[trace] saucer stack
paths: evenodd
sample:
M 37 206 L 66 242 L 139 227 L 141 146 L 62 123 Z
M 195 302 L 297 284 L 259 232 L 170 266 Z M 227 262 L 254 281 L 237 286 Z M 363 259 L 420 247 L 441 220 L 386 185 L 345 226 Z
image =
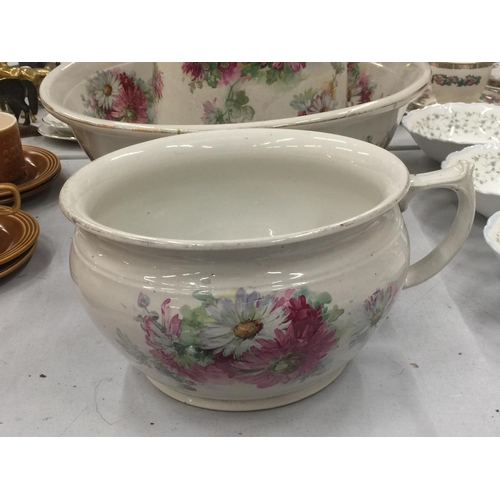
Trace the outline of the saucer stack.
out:
M 35 250 L 36 245 L 39 233 L 39 226 L 36 220 L 29 214 L 20 210 L 14 214 L 5 215 L 6 209 L 0 206 L 0 278 L 4 277 L 20 267 L 29 260 Z
M 48 114 L 42 118 L 42 122 L 39 127 L 38 130 L 40 134 L 46 137 L 54 139 L 58 139 L 72 141 L 76 141 L 76 137 L 74 135 L 72 130 L 69 126 L 52 115 Z
M 23 150 L 25 161 L 25 174 L 15 183 L 23 199 L 39 192 L 47 188 L 54 181 L 61 171 L 61 166 L 58 157 L 49 151 L 38 147 L 24 145 Z M 12 196 L 9 192 L 0 190 L 0 205 L 8 204 L 12 202 Z

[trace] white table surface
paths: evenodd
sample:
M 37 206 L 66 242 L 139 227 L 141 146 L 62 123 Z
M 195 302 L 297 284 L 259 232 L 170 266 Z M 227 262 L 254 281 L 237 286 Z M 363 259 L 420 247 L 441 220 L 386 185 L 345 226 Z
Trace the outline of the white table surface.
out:
M 49 189 L 24 201 L 22 208 L 37 218 L 41 231 L 36 252 L 25 266 L 0 281 L 0 436 L 500 436 L 500 264 L 482 237 L 485 218 L 477 214 L 470 236 L 461 251 L 443 271 L 424 284 L 402 292 L 388 319 L 336 381 L 322 391 L 300 402 L 277 409 L 246 413 L 225 413 L 194 408 L 171 399 L 159 391 L 102 337 L 79 302 L 69 273 L 68 260 L 73 227 L 58 209 L 58 193 L 65 180 L 89 161 L 77 145 L 41 137 L 22 140 L 56 152 L 61 158 L 62 174 Z M 410 233 L 413 260 L 423 256 L 437 244 L 450 226 L 455 213 L 456 201 L 452 192 L 433 190 L 414 199 L 404 216 Z M 389 148 L 406 163 L 412 174 L 438 169 L 439 165 L 426 157 L 401 127 Z

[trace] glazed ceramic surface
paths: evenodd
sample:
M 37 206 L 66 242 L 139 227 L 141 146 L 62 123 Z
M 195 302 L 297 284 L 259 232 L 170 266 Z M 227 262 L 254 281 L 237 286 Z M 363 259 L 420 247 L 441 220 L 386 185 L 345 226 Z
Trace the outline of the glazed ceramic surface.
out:
M 492 88 L 496 90 L 500 90 L 500 63 L 496 62 L 493 66 L 488 80 L 487 87 Z
M 179 63 L 172 68 L 164 63 L 71 63 L 55 68 L 43 82 L 40 95 L 45 107 L 56 117 L 71 126 L 79 142 L 90 157 L 95 158 L 133 144 L 171 135 L 220 129 L 257 128 L 290 128 L 335 133 L 364 140 L 385 147 L 389 143 L 409 102 L 416 98 L 430 81 L 430 67 L 425 63 L 346 63 L 345 68 L 339 63 Z M 216 68 L 209 65 L 236 65 Z M 206 68 L 195 64 L 209 64 Z
M 22 198 L 31 195 L 48 187 L 53 180 L 59 175 L 61 168 L 60 162 L 57 156 L 48 150 L 34 146 L 28 146 L 26 145 L 22 148 L 25 161 L 25 174 L 17 181 L 16 186 Z M 12 200 L 12 193 L 4 190 L 0 188 L 0 205 L 8 203 Z
M 35 243 L 28 249 L 23 253 L 17 257 L 4 264 L 0 264 L 0 279 L 12 273 L 17 270 L 23 265 L 27 263 L 35 251 L 37 244 Z
M 485 227 L 483 233 L 485 239 L 488 244 L 496 254 L 500 260 L 500 211 L 495 213 L 489 218 Z
M 63 129 L 63 131 L 71 132 L 71 130 L 68 125 L 58 119 L 50 114 L 46 114 L 42 119 L 43 122 L 47 125 L 53 128 Z
M 35 244 L 39 234 L 39 226 L 35 218 L 25 212 L 20 210 L 13 214 L 7 214 L 3 207 L 0 210 L 0 265 L 3 265 L 18 257 Z
M 0 182 L 9 183 L 17 182 L 23 175 L 25 171 L 25 162 L 23 154 L 22 145 L 17 120 L 13 115 L 0 112 Z
M 461 160 L 470 162 L 474 167 L 473 177 L 476 194 L 476 210 L 487 218 L 491 217 L 495 212 L 500 211 L 500 144 L 483 144 L 468 147 L 458 152 L 450 154 L 442 164 L 442 168 L 446 168 Z
M 427 106 L 438 104 L 430 86 L 428 86 L 421 95 L 417 99 L 410 103 L 407 109 L 407 113 L 415 109 L 421 109 Z M 500 105 L 500 88 L 496 89 L 492 87 L 488 87 L 482 92 L 477 101 L 478 103 L 482 103 L 496 105 Z
M 427 155 L 437 161 L 442 162 L 451 153 L 479 143 L 500 143 L 500 107 L 479 103 L 450 103 L 442 105 L 438 104 L 412 111 L 403 118 L 402 124 L 411 134 L 415 141 Z
M 348 103 L 347 74 L 347 63 L 342 62 L 328 63 L 285 62 L 273 63 L 170 63 L 160 62 L 154 64 L 154 81 L 161 85 L 161 92 L 158 92 L 157 123 L 178 123 L 183 125 L 198 124 L 224 124 L 266 120 L 271 120 L 277 117 L 285 118 L 310 115 L 346 107 Z
M 477 101 L 485 88 L 493 66 L 493 62 L 456 63 L 450 62 L 431 62 L 432 80 L 431 79 L 433 93 L 438 103 L 461 102 L 473 103 Z
M 71 141 L 76 141 L 76 137 L 73 134 L 72 130 L 68 127 L 64 128 L 54 127 L 50 126 L 43 122 L 38 128 L 38 132 L 43 136 L 53 139 Z
M 411 179 L 403 162 L 381 148 L 345 137 L 311 132 L 261 129 L 202 133 L 162 139 L 127 148 L 90 163 L 70 178 L 61 190 L 60 205 L 65 215 L 77 225 L 71 251 L 71 273 L 88 313 L 104 335 L 166 393 L 185 402 L 211 408 L 248 410 L 282 405 L 308 396 L 333 381 L 381 323 L 403 287 L 416 285 L 439 271 L 458 250 L 468 234 L 474 213 L 474 192 L 468 167 L 463 165 Z M 417 191 L 431 187 L 448 187 L 458 192 L 459 212 L 454 227 L 440 247 L 424 260 L 410 267 L 408 238 L 398 203 L 404 206 Z

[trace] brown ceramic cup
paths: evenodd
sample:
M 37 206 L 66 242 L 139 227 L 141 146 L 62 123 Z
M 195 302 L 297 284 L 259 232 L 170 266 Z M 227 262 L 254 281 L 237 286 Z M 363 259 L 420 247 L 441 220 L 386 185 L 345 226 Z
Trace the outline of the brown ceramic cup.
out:
M 6 113 L 0 113 L 0 182 L 14 183 L 20 179 L 25 173 L 25 162 L 20 135 L 17 120 L 13 115 Z
M 12 215 L 19 211 L 21 204 L 21 197 L 16 185 L 11 183 L 0 183 L 0 191 L 8 191 L 12 194 L 14 201 L 12 207 L 4 206 L 0 206 L 0 215 Z

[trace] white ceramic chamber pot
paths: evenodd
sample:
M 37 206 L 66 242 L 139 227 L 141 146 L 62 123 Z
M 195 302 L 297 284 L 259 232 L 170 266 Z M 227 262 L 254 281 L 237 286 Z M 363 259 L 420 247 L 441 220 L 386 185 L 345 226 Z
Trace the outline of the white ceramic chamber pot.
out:
M 469 166 L 463 162 L 445 170 L 413 176 L 396 156 L 378 147 L 341 136 L 301 131 L 257 129 L 200 133 L 156 140 L 126 148 L 89 163 L 67 181 L 60 194 L 60 207 L 67 218 L 76 224 L 70 259 L 71 274 L 90 317 L 105 336 L 162 391 L 187 404 L 223 410 L 254 410 L 284 405 L 313 394 L 332 382 L 381 324 L 401 290 L 429 279 L 446 265 L 467 238 L 474 216 L 474 190 Z M 443 241 L 425 258 L 410 266 L 408 237 L 401 210 L 416 193 L 431 188 L 448 188 L 456 191 L 459 202 L 455 222 Z

